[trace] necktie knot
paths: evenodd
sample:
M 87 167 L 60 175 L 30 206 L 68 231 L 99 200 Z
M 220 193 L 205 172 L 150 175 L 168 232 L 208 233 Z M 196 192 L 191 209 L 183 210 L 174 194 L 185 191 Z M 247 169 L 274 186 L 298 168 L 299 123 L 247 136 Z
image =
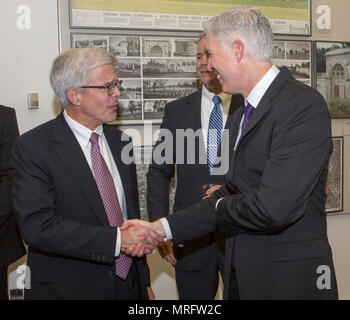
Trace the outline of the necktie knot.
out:
M 254 112 L 254 107 L 250 104 L 248 103 L 246 107 L 245 108 L 244 114 L 246 118 L 247 116 L 248 118 L 249 119 L 252 114 L 253 110 Z
M 221 101 L 222 101 L 220 97 L 216 95 L 214 95 L 212 99 L 212 102 L 213 100 L 215 106 L 220 106 Z
M 248 103 L 246 107 L 245 106 L 244 117 L 242 127 L 242 133 L 243 131 L 247 125 L 250 118 L 252 114 L 255 109 L 253 106 Z
M 89 140 L 93 145 L 98 144 L 99 135 L 95 132 L 92 132 L 91 136 Z

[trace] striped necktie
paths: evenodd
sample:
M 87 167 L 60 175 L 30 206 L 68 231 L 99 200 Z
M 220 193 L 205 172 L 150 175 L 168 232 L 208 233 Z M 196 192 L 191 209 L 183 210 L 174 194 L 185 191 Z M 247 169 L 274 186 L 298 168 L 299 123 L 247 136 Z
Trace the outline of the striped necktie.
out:
M 207 162 L 210 174 L 211 173 L 217 156 L 219 145 L 220 147 L 221 138 L 223 127 L 223 117 L 221 108 L 220 104 L 221 102 L 221 98 L 215 95 L 212 99 L 214 103 L 214 107 L 210 115 L 208 127 L 207 144 Z

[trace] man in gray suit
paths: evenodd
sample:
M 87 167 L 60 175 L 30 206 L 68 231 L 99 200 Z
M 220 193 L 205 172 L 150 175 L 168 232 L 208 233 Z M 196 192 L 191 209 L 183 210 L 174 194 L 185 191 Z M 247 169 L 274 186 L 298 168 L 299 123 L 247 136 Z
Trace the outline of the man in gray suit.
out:
M 217 73 L 224 92 L 241 93 L 245 99 L 245 106 L 236 113 L 232 128 L 237 134 L 233 155 L 224 185 L 209 198 L 196 205 L 149 225 L 164 236 L 171 238 L 175 244 L 209 233 L 217 227 L 226 235 L 224 298 L 229 299 L 338 299 L 338 292 L 331 248 L 328 241 L 325 208 L 326 195 L 325 191 L 329 159 L 332 152 L 331 123 L 326 103 L 317 91 L 295 80 L 286 68 L 279 69 L 271 63 L 273 48 L 273 34 L 267 18 L 258 9 L 237 7 L 223 12 L 211 20 L 206 28 L 207 39 L 208 69 Z M 128 224 L 146 224 L 146 222 L 133 221 Z
M 161 130 L 169 130 L 173 138 L 174 156 L 172 163 L 151 163 L 147 175 L 147 195 L 148 209 L 152 221 L 169 215 L 169 184 L 175 173 L 175 163 L 176 167 L 177 184 L 174 208 L 174 212 L 181 210 L 201 201 L 204 191 L 202 187 L 212 185 L 210 192 L 220 185 L 224 183 L 224 173 L 215 174 L 206 163 L 199 161 L 206 158 L 208 129 L 211 115 L 215 106 L 212 100 L 215 95 L 221 98 L 220 110 L 223 120 L 223 128 L 228 130 L 231 126 L 234 112 L 243 104 L 243 97 L 239 94 L 233 96 L 222 92 L 221 85 L 218 80 L 215 73 L 207 69 L 207 56 L 205 52 L 206 38 L 202 36 L 198 44 L 196 66 L 197 76 L 203 86 L 200 90 L 166 105 Z M 224 255 L 224 238 L 219 233 L 211 234 L 183 243 L 173 248 L 170 241 L 165 242 L 159 246 L 159 251 L 164 258 L 175 266 L 176 279 L 177 287 L 180 299 L 199 299 L 203 300 L 214 299 L 217 292 L 219 280 L 219 269 L 222 276 Z M 186 161 L 190 158 L 185 147 L 182 149 L 185 161 L 183 163 L 177 159 L 176 148 L 178 144 L 176 131 L 190 129 L 198 133 L 201 141 L 195 146 L 194 151 L 196 161 L 192 162 Z M 155 146 L 155 151 L 164 141 L 160 137 Z M 232 144 L 234 143 L 233 131 L 228 137 Z M 220 154 L 220 147 L 214 151 Z M 229 145 L 229 140 L 222 143 Z

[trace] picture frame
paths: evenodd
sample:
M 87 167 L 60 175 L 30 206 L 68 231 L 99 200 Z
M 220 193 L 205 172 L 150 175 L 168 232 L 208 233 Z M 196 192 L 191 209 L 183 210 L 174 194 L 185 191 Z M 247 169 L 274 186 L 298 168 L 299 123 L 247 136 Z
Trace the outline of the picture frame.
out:
M 312 85 L 312 41 L 296 40 L 290 40 L 276 39 L 274 42 L 274 46 L 272 62 L 274 64 L 279 68 L 283 67 L 287 67 L 291 74 L 298 80 L 310 86 Z
M 315 60 L 316 88 L 323 96 L 328 106 L 330 112 L 331 118 L 336 119 L 350 118 L 350 70 L 348 66 L 350 59 L 350 42 L 315 42 L 316 62 Z
M 269 18 L 274 34 L 311 36 L 311 0 L 291 0 L 287 1 L 277 0 L 272 1 L 250 0 L 246 0 L 216 1 L 216 2 L 204 0 L 198 1 L 193 6 L 193 1 L 189 0 L 183 0 L 163 1 L 151 0 L 147 1 L 139 0 L 130 1 L 126 0 L 119 0 L 118 2 L 111 0 L 97 1 L 99 0 L 69 0 L 70 16 L 70 28 L 118 29 L 141 30 L 139 29 L 150 30 L 202 31 L 205 23 L 213 16 L 226 9 L 236 6 L 249 6 L 259 8 Z
M 330 159 L 329 164 L 329 168 L 326 189 L 327 200 L 326 203 L 326 214 L 333 214 L 343 212 L 343 150 L 344 138 L 341 136 L 337 137 L 333 137 L 333 152 Z
M 165 105 L 171 101 L 187 95 L 199 89 L 199 85 L 196 73 L 196 58 L 198 38 L 191 36 L 165 36 L 122 34 L 107 32 L 71 32 L 71 48 L 91 47 L 104 48 L 117 57 L 118 63 L 116 70 L 118 77 L 122 82 L 120 90 L 121 94 L 118 100 L 117 120 L 112 124 L 141 124 L 147 121 L 158 123 L 162 121 Z
M 153 145 L 134 146 L 134 154 L 136 165 L 137 176 L 139 196 L 140 215 L 142 220 L 150 221 L 149 214 L 147 210 L 147 174 L 152 158 Z M 169 214 L 172 214 L 174 202 L 176 186 L 176 179 L 173 178 L 170 183 L 169 192 Z

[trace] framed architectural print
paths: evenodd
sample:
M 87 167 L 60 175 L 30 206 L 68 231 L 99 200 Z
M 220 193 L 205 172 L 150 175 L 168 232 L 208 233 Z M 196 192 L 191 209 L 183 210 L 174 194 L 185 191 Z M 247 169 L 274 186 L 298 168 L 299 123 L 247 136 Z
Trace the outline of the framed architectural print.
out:
M 173 0 L 169 1 L 161 0 L 150 0 L 146 1 L 142 0 L 120 0 L 116 1 L 112 0 L 70 0 L 70 24 L 72 28 L 110 28 L 133 29 L 172 30 L 178 31 L 185 30 L 196 31 L 201 31 L 205 22 L 215 15 L 226 9 L 238 6 L 247 6 L 259 8 L 270 20 L 274 33 L 278 34 L 299 35 L 310 35 L 310 0 L 218 0 L 214 1 L 210 0 Z
M 349 67 L 350 59 L 350 42 L 316 42 L 316 76 L 317 90 L 322 93 L 323 96 L 326 101 L 332 118 L 350 118 L 350 71 Z
M 281 67 L 287 67 L 293 76 L 298 80 L 310 86 L 311 86 L 311 50 L 312 50 L 310 41 L 296 41 L 274 40 L 274 52 L 272 61 L 276 66 Z
M 140 209 L 141 219 L 145 220 L 149 220 L 149 215 L 147 211 L 147 182 L 146 175 L 148 171 L 149 164 L 151 163 L 153 146 L 140 146 L 138 147 L 134 147 L 134 153 L 136 165 L 139 194 Z M 169 209 L 170 215 L 173 211 L 174 198 L 175 196 L 176 183 L 175 179 L 172 179 L 169 190 Z
M 329 169 L 326 190 L 327 197 L 326 208 L 326 213 L 334 213 L 343 211 L 343 137 L 333 137 L 333 152 L 329 164 Z
M 84 47 L 96 47 L 106 49 L 117 57 L 119 64 L 117 70 L 118 77 L 122 82 L 120 92 L 118 114 L 116 123 L 123 124 L 133 123 L 140 124 L 147 120 L 157 123 L 162 121 L 165 104 L 198 90 L 199 86 L 197 79 L 195 61 L 198 39 L 190 37 L 180 37 L 120 35 L 104 33 L 97 34 L 79 33 L 71 33 L 71 47 L 79 48 Z

